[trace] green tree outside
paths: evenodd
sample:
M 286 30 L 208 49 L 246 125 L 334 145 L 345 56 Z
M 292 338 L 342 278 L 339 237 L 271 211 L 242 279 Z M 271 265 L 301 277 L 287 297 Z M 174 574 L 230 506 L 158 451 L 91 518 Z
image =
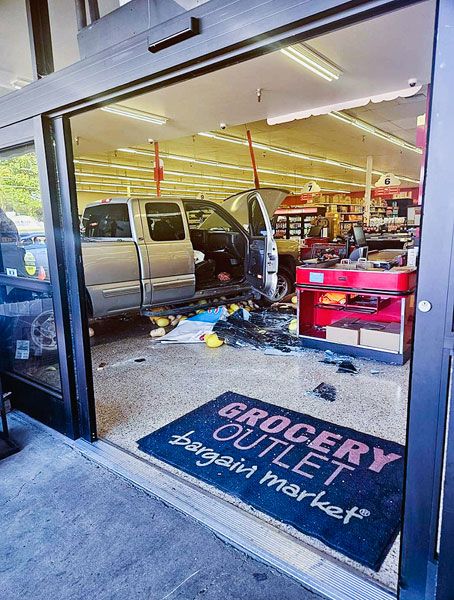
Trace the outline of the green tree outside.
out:
M 20 156 L 16 156 L 2 160 L 0 160 L 0 207 L 6 212 L 13 211 L 20 215 L 25 215 L 33 217 L 40 221 L 43 219 L 43 215 L 40 194 L 38 171 L 36 157 L 33 151 Z

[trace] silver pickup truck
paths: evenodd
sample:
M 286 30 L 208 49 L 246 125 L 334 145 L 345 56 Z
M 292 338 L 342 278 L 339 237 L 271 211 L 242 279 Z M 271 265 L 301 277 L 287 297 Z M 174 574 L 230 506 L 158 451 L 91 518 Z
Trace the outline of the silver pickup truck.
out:
M 136 198 L 112 198 L 88 205 L 82 216 L 82 249 L 89 314 L 93 319 L 168 305 L 184 308 L 195 301 L 223 296 L 229 298 L 244 297 L 254 292 L 270 298 L 275 294 L 277 282 L 278 255 L 270 218 L 287 194 L 287 190 L 266 188 L 239 193 L 220 204 L 206 200 L 165 197 L 148 199 Z

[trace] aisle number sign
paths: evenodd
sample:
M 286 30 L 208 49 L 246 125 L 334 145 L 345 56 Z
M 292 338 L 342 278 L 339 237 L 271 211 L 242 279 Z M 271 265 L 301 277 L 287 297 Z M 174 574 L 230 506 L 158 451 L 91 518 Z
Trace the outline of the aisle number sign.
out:
M 303 186 L 302 191 L 300 198 L 303 201 L 308 201 L 312 200 L 314 196 L 318 195 L 321 191 L 320 186 L 314 181 L 309 181 Z
M 401 181 L 392 173 L 383 174 L 375 184 L 374 197 L 387 196 L 399 193 Z

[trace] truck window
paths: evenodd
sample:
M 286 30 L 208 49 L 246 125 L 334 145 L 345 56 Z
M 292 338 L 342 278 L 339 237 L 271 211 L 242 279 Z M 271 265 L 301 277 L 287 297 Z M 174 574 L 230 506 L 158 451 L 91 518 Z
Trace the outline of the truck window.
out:
M 207 205 L 203 205 L 199 203 L 193 204 L 186 203 L 185 206 L 186 213 L 190 230 L 195 229 L 200 229 L 210 231 L 233 231 L 235 230 L 214 207 Z
M 259 204 L 256 198 L 254 198 L 251 203 L 249 208 L 250 214 L 250 234 L 253 236 L 265 236 L 267 232 L 263 214 Z
M 185 239 L 185 234 L 182 215 L 180 208 L 176 203 L 166 202 L 150 202 L 146 204 L 146 213 L 150 236 L 153 241 L 176 241 Z
M 82 221 L 83 235 L 88 238 L 131 238 L 132 236 L 127 204 L 116 204 L 106 204 L 90 207 L 85 210 Z

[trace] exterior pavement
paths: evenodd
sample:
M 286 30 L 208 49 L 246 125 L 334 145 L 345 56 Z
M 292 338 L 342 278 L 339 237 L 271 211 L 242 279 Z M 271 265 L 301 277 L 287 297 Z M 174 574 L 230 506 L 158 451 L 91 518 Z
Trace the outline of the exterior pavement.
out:
M 320 597 L 308 592 L 293 580 L 233 548 L 215 536 L 213 532 L 120 478 L 86 459 L 60 437 L 13 414 L 10 418 L 12 437 L 23 447 L 19 453 L 0 462 L 0 593 L 2 600 L 31 599 L 75 600 L 92 597 L 102 600 L 272 600 L 316 600 Z

